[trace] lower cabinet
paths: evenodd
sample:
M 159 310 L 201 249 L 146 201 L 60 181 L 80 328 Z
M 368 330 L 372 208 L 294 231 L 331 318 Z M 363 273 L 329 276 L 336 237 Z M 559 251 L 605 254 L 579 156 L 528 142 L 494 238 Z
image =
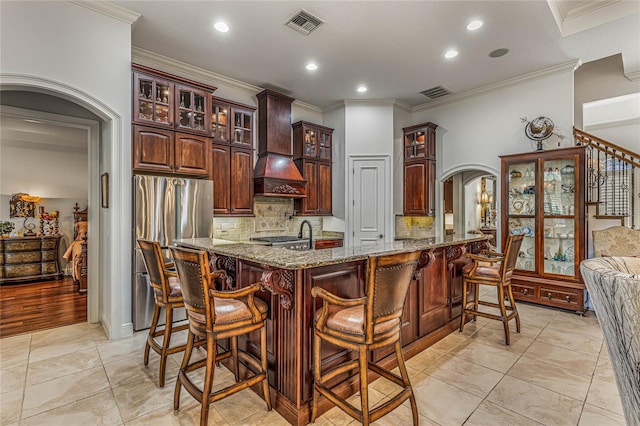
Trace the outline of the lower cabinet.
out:
M 249 149 L 242 149 L 220 144 L 213 144 L 211 152 L 211 178 L 214 182 L 214 215 L 253 215 L 253 151 Z
M 323 249 L 332 248 L 343 247 L 343 240 L 341 239 L 325 239 L 321 240 L 316 240 L 315 243 L 314 248 L 317 249 Z

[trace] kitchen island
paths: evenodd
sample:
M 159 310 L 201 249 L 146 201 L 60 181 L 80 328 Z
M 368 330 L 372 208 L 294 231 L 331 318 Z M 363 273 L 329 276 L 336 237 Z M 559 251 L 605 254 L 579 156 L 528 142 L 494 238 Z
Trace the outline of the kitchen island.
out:
M 268 379 L 272 390 L 271 397 L 274 408 L 293 425 L 309 424 L 313 389 L 312 359 L 313 315 L 322 302 L 311 297 L 311 288 L 320 286 L 341 297 L 355 298 L 364 296 L 364 280 L 368 256 L 421 250 L 417 273 L 409 288 L 402 320 L 402 342 L 406 359 L 420 352 L 458 328 L 462 297 L 462 280 L 459 269 L 469 261 L 464 254 L 468 252 L 477 253 L 487 246 L 487 235 L 468 235 L 397 241 L 377 245 L 300 251 L 254 244 L 236 243 L 206 238 L 178 240 L 177 245 L 207 250 L 210 254 L 213 269 L 225 269 L 229 278 L 218 286 L 235 290 L 260 281 L 265 289 L 257 295 L 268 304 L 267 339 L 269 366 Z M 354 358 L 358 355 L 324 343 L 321 356 L 324 369 Z M 335 379 L 337 393 L 346 397 L 358 391 L 357 376 L 346 374 Z M 392 347 L 374 351 L 372 358 L 389 369 L 396 367 Z M 243 349 L 255 354 L 259 354 L 259 332 L 239 342 Z M 319 414 L 333 406 L 321 399 Z M 257 387 L 253 390 L 260 393 Z

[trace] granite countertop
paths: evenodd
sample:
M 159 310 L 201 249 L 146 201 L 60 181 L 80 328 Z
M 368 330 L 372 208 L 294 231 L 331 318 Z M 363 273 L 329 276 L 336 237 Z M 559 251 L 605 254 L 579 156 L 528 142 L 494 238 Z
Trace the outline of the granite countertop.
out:
M 206 238 L 185 239 L 175 240 L 177 245 L 207 250 L 223 255 L 282 269 L 303 269 L 321 266 L 344 263 L 366 259 L 369 255 L 379 255 L 429 249 L 461 244 L 476 241 L 487 240 L 489 235 L 469 234 L 465 236 L 456 235 L 419 239 L 396 240 L 390 243 L 382 243 L 374 245 L 298 251 L 280 247 L 267 246 L 259 244 Z

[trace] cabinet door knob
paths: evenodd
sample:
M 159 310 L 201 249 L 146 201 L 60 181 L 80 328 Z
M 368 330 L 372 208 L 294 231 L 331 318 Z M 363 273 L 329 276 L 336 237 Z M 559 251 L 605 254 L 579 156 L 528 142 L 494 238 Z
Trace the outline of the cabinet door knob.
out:
M 568 302 L 572 301 L 569 299 L 571 299 L 569 295 L 568 294 L 565 298 L 567 302 Z
M 547 293 L 547 297 L 548 299 L 552 299 L 552 295 L 549 291 L 549 293 Z
M 523 292 L 524 295 L 527 295 L 528 293 L 528 289 L 524 289 Z

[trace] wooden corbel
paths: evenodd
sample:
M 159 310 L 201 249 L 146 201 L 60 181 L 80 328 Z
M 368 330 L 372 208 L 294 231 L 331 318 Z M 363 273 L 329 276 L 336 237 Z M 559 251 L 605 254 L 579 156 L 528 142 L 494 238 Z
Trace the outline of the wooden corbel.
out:
M 414 272 L 413 277 L 414 280 L 418 280 L 420 277 L 423 269 L 431 265 L 435 261 L 434 248 L 429 250 L 422 251 L 418 259 L 416 269 Z
M 267 270 L 263 272 L 260 281 L 264 288 L 268 290 L 273 294 L 280 296 L 280 302 L 283 308 L 288 310 L 292 309 L 294 275 L 293 272 L 289 270 L 277 269 Z M 263 268 L 269 268 L 263 265 Z

